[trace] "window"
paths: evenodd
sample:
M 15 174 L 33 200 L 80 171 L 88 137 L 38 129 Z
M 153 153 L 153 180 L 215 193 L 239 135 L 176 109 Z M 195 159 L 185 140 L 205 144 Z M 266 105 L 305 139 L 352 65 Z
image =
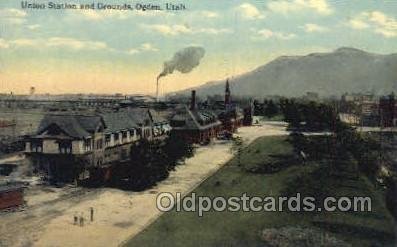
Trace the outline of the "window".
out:
M 86 151 L 90 151 L 92 150 L 92 146 L 91 142 L 92 144 L 92 140 L 93 139 L 89 138 L 85 140 L 84 141 L 84 146 Z
M 102 149 L 103 145 L 103 143 L 102 139 L 98 139 L 96 142 L 96 149 Z
M 151 130 L 149 129 L 145 129 L 144 132 L 144 137 L 146 138 L 150 136 L 151 132 Z
M 123 140 L 127 139 L 127 131 L 123 131 L 122 134 L 122 140 L 125 141 Z
M 120 141 L 119 140 L 119 133 L 115 133 L 114 136 L 115 143 L 116 142 Z
M 110 134 L 106 134 L 108 135 L 105 135 L 105 145 L 107 148 L 110 144 L 111 139 L 111 135 Z
M 43 141 L 41 140 L 32 140 L 31 145 L 31 150 L 34 152 L 43 152 Z
M 72 142 L 70 141 L 63 141 L 59 142 L 59 152 L 64 154 L 68 154 L 72 153 Z

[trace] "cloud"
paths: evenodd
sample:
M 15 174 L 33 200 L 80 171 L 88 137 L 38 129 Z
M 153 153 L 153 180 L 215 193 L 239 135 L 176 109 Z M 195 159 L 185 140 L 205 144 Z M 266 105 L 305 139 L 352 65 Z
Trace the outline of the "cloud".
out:
M 328 15 L 332 14 L 334 10 L 331 7 L 326 0 L 293 0 L 291 1 L 281 0 L 279 1 L 271 1 L 267 4 L 267 8 L 271 11 L 276 13 L 280 13 L 286 15 L 293 12 L 298 12 L 310 10 L 314 11 L 319 14 L 324 15 Z
M 137 16 L 147 17 L 158 16 L 173 16 L 174 13 L 163 11 L 158 10 L 144 11 L 133 11 L 108 9 L 104 10 L 98 10 L 86 9 L 88 10 L 75 11 L 71 11 L 68 16 L 70 20 L 74 20 L 79 17 L 84 19 L 88 21 L 94 21 L 117 20 L 125 20 L 132 17 Z
M 243 18 L 248 19 L 252 19 L 250 20 L 257 19 L 263 19 L 265 16 L 259 11 L 257 7 L 249 3 L 243 3 L 237 7 L 237 10 Z
M 35 30 L 41 27 L 42 26 L 38 24 L 34 24 L 32 25 L 28 25 L 27 28 L 31 30 Z
M 347 24 L 350 28 L 359 30 L 366 29 L 372 30 L 375 33 L 380 34 L 386 38 L 390 38 L 397 37 L 397 20 L 389 16 L 382 12 L 378 11 L 374 11 L 370 12 L 362 12 L 353 18 L 349 20 Z
M 141 46 L 141 50 L 146 51 L 157 51 L 159 50 L 152 45 L 153 44 L 147 43 L 143 43 Z
M 23 39 L 18 39 L 10 41 L 9 40 L 9 44 L 15 47 L 19 47 L 34 46 L 38 45 L 42 42 L 38 39 L 25 39 L 21 38 Z
M 65 47 L 77 50 L 82 49 L 95 50 L 108 48 L 106 43 L 102 42 L 94 41 L 84 41 L 71 38 L 59 37 L 53 37 L 48 39 L 48 43 L 46 45 L 50 47 Z
M 146 25 L 147 28 L 154 31 L 158 32 L 164 35 L 169 35 L 173 36 L 177 35 L 182 34 L 192 33 L 192 31 L 188 26 L 184 25 L 176 24 L 178 25 L 171 25 L 159 24 L 156 24 L 152 25 Z
M 370 19 L 369 19 L 375 26 L 375 33 L 381 34 L 385 37 L 389 38 L 396 37 L 397 35 L 397 20 L 392 17 L 388 16 L 385 14 L 379 11 L 372 11 L 370 15 Z
M 226 28 L 222 28 L 218 29 L 214 28 L 200 28 L 193 32 L 198 33 L 211 34 L 215 35 L 227 33 L 233 33 L 233 30 Z
M 280 32 L 273 31 L 269 29 L 262 29 L 254 32 L 256 33 L 256 34 L 254 38 L 259 39 L 257 38 L 264 39 L 269 39 L 273 38 L 283 40 L 288 40 L 292 39 L 296 37 L 296 35 L 292 33 L 288 33 Z
M 60 47 L 67 48 L 75 50 L 83 50 L 81 49 L 90 50 L 98 50 L 102 49 L 111 50 L 106 43 L 102 42 L 94 41 L 87 41 L 64 37 L 53 37 L 46 39 L 26 39 L 22 38 L 8 41 L 1 39 L 0 43 L 0 48 L 8 48 L 31 47 L 36 47 L 40 48 L 47 47 Z
M 209 11 L 201 11 L 201 13 L 200 11 L 201 15 L 207 18 L 215 18 L 219 17 L 219 14 L 217 12 Z
M 22 24 L 27 21 L 26 20 L 27 13 L 24 11 L 18 9 L 12 8 L 8 8 L 4 9 L 1 9 L 0 12 L 0 22 L 6 23 L 20 25 L 18 24 Z
M 8 8 L 0 10 L 0 17 L 5 18 L 22 18 L 27 16 L 27 13 L 24 11 L 18 9 L 12 8 Z
M 4 49 L 9 48 L 9 43 L 3 39 L 0 38 L 0 49 Z
M 321 32 L 319 33 L 323 32 L 327 32 L 329 29 L 326 27 L 321 26 L 316 24 L 310 23 L 305 24 L 302 28 L 303 28 L 305 32 L 310 33 Z
M 133 48 L 128 51 L 129 54 L 134 55 L 143 52 L 155 52 L 159 51 L 159 49 L 155 47 L 150 43 L 143 43 L 137 48 Z
M 348 26 L 349 26 L 354 29 L 365 29 L 370 27 L 370 25 L 364 21 L 359 19 L 351 19 L 350 21 L 349 19 Z
M 193 28 L 186 25 L 178 25 L 180 24 L 175 25 L 155 24 L 153 25 L 142 25 L 142 28 L 148 30 L 154 31 L 166 36 L 174 36 L 186 34 L 199 34 L 197 33 L 215 35 L 227 33 L 231 33 L 234 31 L 233 30 L 226 28 Z
M 79 14 L 86 19 L 94 21 L 100 21 L 108 18 L 119 19 L 126 19 L 127 17 L 127 13 L 124 11 L 117 10 L 113 10 L 109 9 L 110 10 L 105 10 L 97 11 L 89 9 L 90 10 L 84 10 L 78 11 L 78 15 Z
M 397 33 L 396 30 L 390 30 L 383 28 L 378 28 L 374 30 L 374 32 L 380 34 L 385 37 L 388 38 L 390 38 L 397 37 Z
M 140 50 L 138 49 L 133 48 L 129 50 L 128 53 L 132 55 L 140 53 Z

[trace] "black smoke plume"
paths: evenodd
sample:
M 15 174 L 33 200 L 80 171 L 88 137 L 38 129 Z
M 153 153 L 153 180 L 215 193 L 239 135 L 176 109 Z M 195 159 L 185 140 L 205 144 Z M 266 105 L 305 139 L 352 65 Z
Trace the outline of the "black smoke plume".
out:
M 160 78 L 172 73 L 176 70 L 182 73 L 188 73 L 190 72 L 196 67 L 200 64 L 200 60 L 204 57 L 205 51 L 205 49 L 201 47 L 195 47 L 191 46 L 193 47 L 187 47 L 175 53 L 172 59 L 168 61 L 164 62 L 163 69 L 163 71 L 158 75 L 157 80 Z

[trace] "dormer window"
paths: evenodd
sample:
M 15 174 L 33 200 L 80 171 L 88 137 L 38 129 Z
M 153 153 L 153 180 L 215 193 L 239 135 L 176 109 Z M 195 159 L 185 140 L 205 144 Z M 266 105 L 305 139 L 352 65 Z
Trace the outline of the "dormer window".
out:
M 32 140 L 31 145 L 31 150 L 34 152 L 43 152 L 43 141 L 41 140 Z
M 72 142 L 70 141 L 60 141 L 59 144 L 59 152 L 64 154 L 68 154 L 72 153 Z
M 98 139 L 96 142 L 96 149 L 102 149 L 103 147 L 103 143 L 102 139 Z
M 111 135 L 110 134 L 106 134 L 105 137 L 105 145 L 106 147 L 110 145 L 111 137 Z
M 91 151 L 92 149 L 92 139 L 90 138 L 86 139 L 85 138 L 84 143 L 85 151 Z
M 122 140 L 128 139 L 127 138 L 127 131 L 123 131 L 122 134 Z
M 119 133 L 115 133 L 114 136 L 115 143 L 116 142 L 120 141 L 119 140 Z

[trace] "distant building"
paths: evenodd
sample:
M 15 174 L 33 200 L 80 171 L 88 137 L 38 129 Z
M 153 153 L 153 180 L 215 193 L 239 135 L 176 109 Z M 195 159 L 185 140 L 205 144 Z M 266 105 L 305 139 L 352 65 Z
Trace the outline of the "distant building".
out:
M 318 101 L 320 98 L 318 93 L 314 92 L 306 92 L 306 95 L 302 96 L 304 97 L 302 98 L 308 101 Z
M 355 114 L 345 113 L 339 113 L 338 115 L 340 120 L 345 123 L 355 126 L 359 125 L 360 124 L 360 120 L 359 116 Z
M 379 126 L 379 113 L 378 102 L 376 101 L 362 101 L 360 105 L 361 109 L 361 125 L 366 126 Z
M 345 93 L 347 94 L 342 95 L 340 105 L 340 113 L 349 114 L 345 116 L 345 121 L 356 122 L 356 116 L 359 120 L 359 124 L 362 126 L 379 126 L 379 103 L 375 95 L 369 93 L 365 94 L 349 94 Z
M 31 86 L 29 91 L 29 95 L 31 95 L 31 96 L 35 94 L 35 87 L 33 86 Z
M 397 126 L 397 104 L 394 93 L 391 94 L 380 98 L 379 105 L 380 126 L 383 127 L 393 127 Z
M 345 93 L 344 95 L 343 93 L 341 100 L 347 102 L 358 102 L 365 101 L 369 102 L 371 101 L 375 101 L 376 99 L 375 95 L 371 93 L 354 93 L 348 94 L 350 93 Z

